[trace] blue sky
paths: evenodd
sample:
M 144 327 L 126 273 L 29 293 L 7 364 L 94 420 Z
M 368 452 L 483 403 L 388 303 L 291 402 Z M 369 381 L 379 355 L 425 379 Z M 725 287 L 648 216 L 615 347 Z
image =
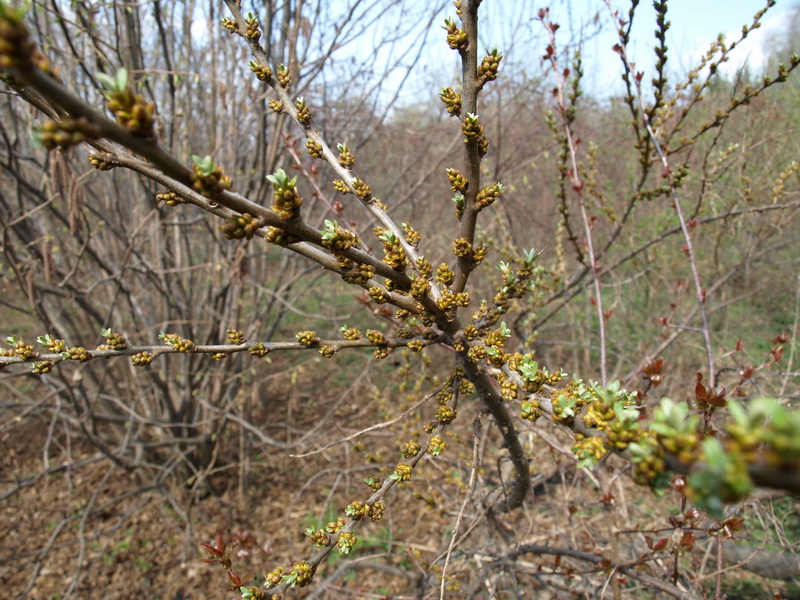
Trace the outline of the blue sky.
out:
M 496 46 L 516 63 L 536 61 L 533 71 L 541 64 L 540 57 L 546 45 L 543 28 L 536 18 L 537 9 L 550 5 L 552 19 L 563 27 L 558 33 L 560 43 L 565 43 L 585 25 L 590 31 L 596 14 L 601 33 L 585 42 L 583 49 L 585 78 L 584 89 L 591 94 L 601 97 L 621 92 L 620 61 L 610 48 L 618 41 L 611 25 L 610 13 L 603 0 L 556 0 L 546 3 L 535 0 L 484 0 L 480 8 L 481 46 Z M 672 24 L 667 36 L 669 51 L 668 71 L 671 75 L 687 73 L 721 32 L 729 42 L 739 38 L 743 25 L 752 23 L 753 15 L 767 4 L 763 0 L 669 0 L 668 19 Z M 788 16 L 799 0 L 780 0 L 763 18 L 761 28 L 752 32 L 746 41 L 732 53 L 730 61 L 721 71 L 729 76 L 746 64 L 751 71 L 757 73 L 762 69 L 771 39 L 785 30 Z M 457 55 L 446 47 L 443 30 L 439 29 L 445 16 L 456 17 L 450 3 L 434 22 L 436 30 L 428 36 L 419 75 L 412 83 L 428 87 L 437 73 L 443 85 L 451 85 L 460 68 Z M 651 0 L 642 0 L 637 10 L 629 53 L 639 70 L 645 71 L 648 81 L 653 71 L 654 59 L 652 48 L 654 44 L 655 14 Z M 631 4 L 627 0 L 612 0 L 612 5 L 626 15 Z M 419 88 L 412 84 L 402 97 L 412 99 Z M 423 4 L 432 9 L 440 5 L 439 0 L 426 0 Z M 396 75 L 389 81 L 400 81 Z
M 414 102 L 423 94 L 435 99 L 441 87 L 454 85 L 460 71 L 458 55 L 446 46 L 442 25 L 445 17 L 455 18 L 455 10 L 448 0 L 420 0 L 386 3 L 375 0 L 331 0 L 324 5 L 326 23 L 333 24 L 356 3 L 369 24 L 366 34 L 337 51 L 331 73 L 336 78 L 335 65 L 355 61 L 368 67 L 377 79 L 390 62 L 398 59 L 407 65 L 419 54 L 420 59 L 403 84 L 400 102 Z M 563 27 L 558 33 L 559 43 L 566 43 L 586 26 L 590 30 L 597 14 L 601 32 L 583 43 L 585 77 L 583 87 L 589 94 L 599 97 L 622 93 L 619 57 L 610 49 L 617 41 L 604 0 L 484 0 L 480 9 L 481 47 L 497 47 L 516 65 L 525 65 L 530 74 L 541 73 L 541 57 L 547 44 L 543 27 L 535 18 L 539 8 L 551 6 L 551 19 Z M 668 19 L 672 24 L 667 37 L 669 52 L 668 73 L 673 76 L 687 73 L 721 32 L 731 41 L 740 35 L 742 26 L 751 23 L 754 13 L 765 6 L 765 0 L 669 0 Z M 753 73 L 760 73 L 771 39 L 785 30 L 789 15 L 800 0 L 779 0 L 764 18 L 762 28 L 753 32 L 733 54 L 722 72 L 730 76 L 745 63 Z M 648 82 L 653 72 L 655 15 L 651 0 L 642 0 L 637 10 L 629 55 Z M 380 86 L 379 96 L 389 102 L 407 74 L 403 68 L 395 66 Z M 191 30 L 198 39 L 204 36 L 208 23 L 200 17 Z M 630 5 L 630 0 L 612 0 L 612 5 L 626 15 Z M 384 42 L 394 36 L 394 45 Z
M 760 0 L 670 0 L 668 18 L 672 25 L 667 35 L 667 44 L 670 50 L 669 67 L 680 74 L 689 70 L 720 33 L 725 34 L 728 42 L 739 38 L 743 24 L 751 24 L 754 14 L 766 4 Z M 777 4 L 765 14 L 761 28 L 752 32 L 746 41 L 732 53 L 730 62 L 723 71 L 730 75 L 746 64 L 753 72 L 759 72 L 763 66 L 772 38 L 784 31 L 793 6 L 798 6 L 796 1 L 778 0 Z M 637 10 L 638 14 L 634 24 L 631 50 L 637 61 L 637 69 L 652 71 L 654 60 L 650 48 L 654 45 L 655 13 L 651 2 L 643 1 Z M 603 89 L 610 85 L 616 85 L 620 75 L 616 64 L 610 65 L 604 60 L 597 76 L 596 88 Z M 605 53 L 614 36 L 609 32 L 589 43 L 590 53 L 597 55 Z M 575 6 L 583 5 L 581 12 L 588 15 L 599 0 L 573 0 Z M 624 6 L 626 11 L 629 4 L 616 2 L 614 6 Z

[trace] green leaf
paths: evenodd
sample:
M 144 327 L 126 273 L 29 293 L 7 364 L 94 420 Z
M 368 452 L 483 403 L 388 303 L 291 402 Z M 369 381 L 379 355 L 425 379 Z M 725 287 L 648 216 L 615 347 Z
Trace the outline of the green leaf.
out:
M 117 71 L 115 79 L 116 81 L 116 90 L 122 92 L 127 88 L 128 82 L 128 71 L 123 67 Z
M 209 175 L 216 169 L 216 165 L 215 165 L 211 156 L 206 156 L 202 158 L 198 155 L 192 155 L 192 159 L 195 164 L 199 166 L 203 175 Z
M 272 183 L 277 188 L 281 188 L 290 187 L 290 182 L 288 182 L 288 177 L 283 169 L 278 169 L 275 173 L 271 175 L 267 175 L 266 179 Z M 296 176 L 293 180 L 296 181 Z
M 116 83 L 114 79 L 102 73 L 97 73 L 96 77 L 101 84 L 105 87 L 108 92 L 114 92 L 116 87 Z

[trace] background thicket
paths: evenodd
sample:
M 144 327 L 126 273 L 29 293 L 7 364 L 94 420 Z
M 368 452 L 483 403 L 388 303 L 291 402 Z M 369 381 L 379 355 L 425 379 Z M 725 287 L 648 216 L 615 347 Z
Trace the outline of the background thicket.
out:
M 155 167 L 115 144 L 47 150 L 46 120 L 62 121 L 71 111 L 24 79 L 19 64 L 5 63 L 0 124 L 0 322 L 9 336 L 0 381 L 2 507 L 0 581 L 13 597 L 224 598 L 263 593 L 225 588 L 264 585 L 264 574 L 283 564 L 289 573 L 316 551 L 303 531 L 323 527 L 366 496 L 363 478 L 391 476 L 409 439 L 427 445 L 426 422 L 442 420 L 433 397 L 453 373 L 453 338 L 409 320 L 301 254 L 258 238 L 231 241 L 219 227 L 230 205 L 211 194 L 205 212 L 163 196 L 164 178 L 141 176 Z M 579 42 L 612 25 L 612 13 L 599 2 L 600 20 L 573 37 L 556 28 L 561 4 L 544 13 L 526 1 L 514 6 L 537 26 L 513 27 L 497 2 L 481 4 L 481 48 L 501 48 L 500 76 L 481 91 L 478 114 L 491 146 L 480 164 L 481 186 L 501 181 L 505 193 L 480 215 L 474 239 L 489 246 L 487 258 L 469 277 L 470 305 L 459 310 L 464 323 L 509 280 L 500 261 L 519 270 L 525 248 L 541 250 L 532 290 L 483 334 L 506 324 L 505 359 L 517 351 L 547 369 L 607 386 L 618 379 L 649 420 L 663 396 L 688 404 L 703 417 L 702 435 L 714 437 L 730 418 L 699 398 L 697 374 L 743 405 L 768 395 L 792 410 L 797 400 L 796 341 L 800 311 L 799 235 L 800 84 L 778 70 L 798 48 L 798 10 L 773 48 L 763 74 L 747 68 L 730 77 L 703 69 L 682 74 L 661 63 L 671 83 L 650 82 L 658 73 L 643 73 L 643 102 L 673 113 L 652 112 L 690 233 L 691 253 L 674 208 L 670 181 L 643 126 L 632 70 L 628 97 L 579 94 Z M 412 478 L 387 492 L 383 520 L 360 524 L 354 550 L 321 557 L 311 588 L 287 592 L 302 597 L 650 597 L 797 596 L 798 508 L 794 497 L 798 458 L 780 468 L 788 483 L 757 492 L 711 515 L 695 510 L 678 475 L 659 496 L 632 481 L 630 456 L 607 456 L 593 469 L 577 468 L 571 419 L 522 420 L 519 399 L 507 402 L 532 478 L 522 506 L 506 513 L 516 469 L 485 399 L 463 387 L 456 420 L 443 429 L 446 451 L 418 460 Z M 192 155 L 209 156 L 231 177 L 235 192 L 264 208 L 273 205 L 271 175 L 280 169 L 298 178 L 303 223 L 324 232 L 326 219 L 358 233 L 364 249 L 384 259 L 375 217 L 355 197 L 335 192 L 333 165 L 308 156 L 305 134 L 286 110 L 275 112 L 276 87 L 259 80 L 248 66 L 252 53 L 223 4 L 155 1 L 146 4 L 34 1 L 24 18 L 31 36 L 69 90 L 104 114 L 104 79 L 126 69 L 130 88 L 154 105 L 159 143 L 189 168 Z M 457 263 L 452 250 L 460 229 L 445 168 L 464 170 L 464 134 L 438 97 L 443 86 L 461 90 L 461 74 L 424 49 L 446 45 L 440 20 L 456 15 L 446 3 L 265 1 L 253 6 L 267 62 L 291 77 L 290 98 L 302 98 L 313 114 L 311 125 L 333 149 L 344 143 L 357 159 L 353 171 L 382 200 L 395 224 L 409 223 L 422 236 L 418 251 L 434 266 Z M 396 347 L 381 361 L 368 349 L 342 347 L 331 360 L 322 356 L 319 340 L 341 340 L 345 328 L 382 330 Z M 19 350 L 45 334 L 66 341 L 66 359 L 50 366 Z M 141 368 L 115 352 L 108 328 L 157 357 Z M 233 572 L 203 562 L 223 540 L 230 549 Z M 264 343 L 271 351 L 261 357 L 232 348 L 241 339 Z M 175 352 L 159 334 L 165 332 L 195 343 L 190 353 Z M 116 168 L 100 173 L 86 159 L 102 150 Z M 408 350 L 401 329 L 428 345 L 421 353 Z M 497 392 L 508 376 L 484 360 Z M 698 304 L 692 266 L 699 272 L 707 300 Z M 315 332 L 311 349 L 296 340 L 297 332 Z M 711 64 L 729 49 L 717 46 Z

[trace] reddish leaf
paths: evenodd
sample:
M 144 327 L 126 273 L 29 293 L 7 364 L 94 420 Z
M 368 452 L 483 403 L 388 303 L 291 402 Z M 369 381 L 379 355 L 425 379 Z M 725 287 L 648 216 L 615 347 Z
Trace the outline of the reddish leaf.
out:
M 231 569 L 227 569 L 227 573 L 229 578 L 234 585 L 238 588 L 244 585 L 244 583 L 240 577 L 236 572 Z
M 722 387 L 715 387 L 709 391 L 706 401 L 709 405 L 719 408 L 726 406 L 727 403 L 726 398 L 727 393 L 726 388 Z
M 667 545 L 669 541 L 669 538 L 663 538 L 656 542 L 656 543 L 653 548 L 653 551 L 656 552 L 663 550 Z
M 706 388 L 701 382 L 699 377 L 695 389 L 695 396 L 698 402 L 705 403 L 707 396 L 708 398 L 708 393 Z

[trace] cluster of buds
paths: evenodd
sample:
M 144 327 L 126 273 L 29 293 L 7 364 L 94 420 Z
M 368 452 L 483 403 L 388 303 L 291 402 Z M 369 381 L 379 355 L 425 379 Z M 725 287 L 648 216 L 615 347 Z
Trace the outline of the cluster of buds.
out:
M 451 49 L 458 50 L 461 54 L 468 48 L 469 42 L 467 33 L 464 29 L 459 29 L 454 21 L 446 17 L 444 28 L 447 33 L 447 42 Z
M 315 569 L 311 564 L 306 561 L 301 561 L 293 565 L 293 569 L 289 575 L 285 576 L 283 581 L 291 586 L 303 587 L 310 584 L 312 582 Z
M 193 155 L 193 172 L 191 176 L 193 183 L 193 188 L 204 196 L 211 198 L 216 194 L 231 188 L 231 181 L 229 176 L 225 175 L 221 167 L 215 164 L 210 156 L 202 158 L 197 155 Z
M 101 73 L 96 76 L 105 89 L 106 106 L 114 114 L 119 124 L 136 135 L 155 139 L 154 120 L 155 107 L 153 103 L 146 102 L 140 94 L 133 93 L 128 85 L 128 71 L 124 68 L 120 68 L 113 78 Z
M 484 188 L 479 191 L 476 200 L 476 207 L 479 211 L 489 206 L 496 201 L 505 190 L 504 186 L 497 182 Z
M 319 337 L 318 339 L 314 331 L 301 331 L 296 334 L 296 340 L 300 343 L 307 347 L 310 347 L 319 342 Z
M 246 339 L 244 334 L 242 331 L 234 329 L 228 329 L 226 333 L 229 341 L 233 344 L 237 345 L 241 345 L 246 343 Z
M 286 219 L 295 219 L 300 217 L 300 207 L 303 202 L 296 189 L 297 180 L 296 176 L 290 179 L 281 168 L 273 175 L 268 175 L 266 179 L 273 184 L 273 209 Z
M 182 197 L 171 191 L 163 192 L 157 194 L 155 198 L 157 202 L 164 202 L 165 205 L 172 207 L 183 203 L 184 201 Z
M 421 445 L 417 442 L 413 440 L 410 440 L 404 444 L 401 454 L 405 459 L 410 459 L 417 455 L 421 450 Z
M 359 178 L 355 178 L 353 182 L 353 188 L 355 193 L 358 198 L 365 202 L 369 201 L 372 197 L 371 187 L 365 182 Z
M 377 286 L 373 286 L 369 288 L 368 293 L 369 297 L 377 304 L 384 304 L 390 300 L 390 294 L 383 288 Z
M 581 468 L 589 466 L 593 466 L 607 454 L 608 450 L 605 445 L 601 436 L 585 437 L 580 434 L 576 434 L 576 440 L 571 449 L 573 453 L 579 461 L 577 466 Z
M 395 469 L 390 478 L 394 479 L 400 482 L 410 481 L 413 469 L 410 464 L 402 462 L 398 464 Z
M 296 100 L 295 104 L 296 112 L 296 117 L 299 123 L 304 126 L 308 126 L 311 121 L 311 113 L 310 109 L 302 96 Z
M 617 402 L 614 406 L 617 417 L 609 421 L 606 427 L 606 437 L 610 445 L 615 449 L 624 450 L 632 443 L 640 439 L 641 435 L 640 426 L 638 422 L 639 414 L 639 410 L 628 408 L 622 408 Z
M 10 349 L 0 349 L 0 356 L 12 357 L 17 357 L 23 360 L 26 360 L 34 354 L 34 350 L 33 346 L 26 344 L 22 338 L 15 335 L 6 337 L 6 342 L 14 348 Z
M 460 117 L 462 105 L 462 99 L 460 94 L 449 87 L 446 88 L 443 88 L 440 94 L 440 98 L 445 105 L 447 112 L 452 116 Z
M 655 412 L 654 420 L 650 427 L 655 432 L 657 440 L 666 452 L 676 457 L 682 464 L 689 466 L 695 461 L 698 454 L 700 443 L 700 417 L 696 414 L 691 414 L 687 403 L 677 403 L 668 398 L 664 398 Z
M 509 402 L 516 400 L 519 392 L 519 387 L 515 380 L 504 375 L 499 378 L 500 384 L 500 392 L 503 399 Z M 501 361 L 503 355 L 502 351 L 497 351 L 497 355 Z
M 260 358 L 266 356 L 269 350 L 264 343 L 260 342 L 256 342 L 248 349 L 248 353 L 252 356 Z
M 50 352 L 57 353 L 59 354 L 66 351 L 66 342 L 62 339 L 54 338 L 49 334 L 37 337 L 37 341 L 42 347 L 47 347 Z M 7 339 L 8 343 L 12 343 L 12 340 L 17 339 L 17 342 L 21 342 L 21 340 L 13 336 Z
M 446 263 L 441 263 L 436 272 L 436 276 L 437 280 L 441 285 L 448 286 L 453 282 L 455 274 L 449 267 Z
M 358 340 L 362 338 L 362 334 L 357 328 L 353 328 L 345 326 L 340 327 L 340 330 L 344 338 L 344 339 L 353 341 Z
M 580 398 L 570 394 L 568 390 L 558 390 L 552 398 L 552 416 L 555 423 L 563 423 L 568 425 L 572 423 L 574 418 L 582 406 Z
M 61 355 L 64 359 L 76 361 L 81 362 L 87 362 L 91 360 L 92 356 L 85 348 L 81 347 L 69 347 L 66 351 L 61 353 Z
M 391 352 L 393 348 L 387 347 L 382 347 L 374 349 L 373 355 L 375 359 L 380 360 L 386 358 Z
M 61 121 L 47 121 L 34 130 L 34 140 L 43 147 L 49 150 L 58 148 L 63 150 L 87 140 L 98 138 L 98 130 L 85 118 L 81 117 L 76 119 L 66 118 Z
M 282 580 L 287 571 L 286 567 L 280 566 L 269 572 L 265 575 L 266 582 L 271 586 L 278 585 Z
M 472 246 L 469 241 L 464 238 L 456 238 L 453 243 L 453 252 L 455 256 L 462 258 L 471 256 L 472 251 Z
M 337 148 L 339 151 L 339 164 L 344 168 L 349 170 L 353 167 L 355 162 L 355 158 L 351 150 L 344 144 L 338 144 Z
M 417 277 L 413 279 L 410 290 L 410 294 L 415 300 L 420 301 L 427 297 L 431 289 L 431 285 L 427 280 L 420 277 Z
M 111 154 L 103 153 L 100 154 L 94 153 L 88 157 L 88 162 L 96 169 L 102 171 L 108 171 L 117 166 L 119 166 Z
M 538 401 L 534 400 L 522 401 L 521 408 L 520 417 L 531 422 L 534 422 L 543 415 Z
M 36 67 L 58 80 L 57 71 L 47 57 L 42 54 L 30 39 L 30 32 L 23 19 L 26 9 L 21 6 L 14 9 L 5 2 L 0 2 L 0 68 L 30 69 Z
M 126 349 L 129 345 L 126 339 L 120 334 L 110 329 L 103 329 L 101 333 L 106 339 L 105 344 L 99 345 L 97 350 L 111 350 L 120 351 Z
M 669 480 L 669 473 L 666 469 L 663 452 L 661 447 L 649 432 L 645 432 L 636 442 L 631 443 L 629 447 L 634 465 L 634 472 L 633 477 L 635 482 L 656 489 L 665 487 Z
M 455 419 L 457 415 L 457 411 L 451 407 L 446 405 L 439 405 L 436 412 L 436 419 L 440 424 L 445 425 L 450 423 Z
M 13 8 L 4 2 L 0 6 L 0 68 L 7 68 L 13 67 L 20 68 L 29 68 L 31 64 L 31 55 L 36 45 L 30 39 L 30 32 L 23 20 L 24 12 L 22 8 Z
M 500 62 L 503 57 L 496 48 L 495 48 L 486 55 L 478 67 L 478 85 L 480 89 L 489 81 L 495 80 L 497 76 Z
M 301 240 L 297 236 L 289 232 L 279 228 L 270 226 L 267 230 L 265 237 L 266 241 L 281 246 L 287 246 Z
M 432 436 L 429 441 L 427 450 L 431 455 L 435 457 L 442 453 L 446 449 L 447 445 L 443 438 L 439 436 Z
M 607 423 L 613 419 L 615 414 L 613 406 L 604 400 L 598 399 L 591 402 L 588 406 L 583 417 L 584 424 L 588 427 L 592 427 L 601 430 L 605 429 Z
M 369 515 L 371 522 L 377 522 L 384 516 L 385 508 L 383 504 L 378 502 L 370 507 Z
M 481 264 L 487 255 L 489 250 L 489 246 L 483 242 L 479 242 L 473 249 L 472 258 L 472 266 L 476 267 Z
M 349 532 L 341 532 L 337 540 L 337 547 L 340 554 L 348 554 L 351 552 L 357 541 L 357 537 L 353 533 Z
M 349 187 L 346 182 L 340 179 L 333 180 L 333 186 L 335 190 L 342 194 L 349 194 L 351 191 Z
M 330 534 L 335 534 L 343 528 L 346 523 L 345 519 L 342 517 L 338 517 L 336 521 L 331 521 L 326 524 L 326 531 Z
M 407 257 L 398 237 L 391 230 L 380 227 L 376 227 L 373 232 L 383 244 L 385 257 L 383 262 L 396 270 L 400 271 L 404 270 L 407 265 Z
M 485 346 L 481 344 L 482 345 L 475 345 L 470 347 L 468 351 L 468 356 L 473 362 L 478 362 L 484 359 L 488 356 L 487 350 Z
M 449 289 L 445 289 L 437 300 L 437 303 L 440 308 L 445 311 L 449 311 L 458 307 L 463 307 L 468 306 L 470 299 L 469 294 L 465 292 L 457 293 Z
M 195 348 L 195 344 L 191 340 L 184 338 L 177 334 L 165 333 L 162 332 L 159 336 L 165 343 L 181 353 L 191 353 Z
M 431 263 L 423 256 L 419 256 L 416 261 L 417 270 L 420 276 L 430 281 L 433 275 Z M 418 235 L 414 230 L 409 228 L 406 232 L 406 239 L 412 246 L 416 248 L 416 244 L 411 243 L 412 234 L 416 234 L 417 236 L 416 242 L 419 243 Z
M 348 505 L 345 509 L 345 515 L 355 520 L 359 520 L 366 516 L 370 513 L 370 506 L 364 502 L 360 502 L 356 501 Z
M 368 329 L 366 332 L 366 336 L 373 345 L 378 346 L 387 346 L 388 342 L 385 336 L 382 332 L 376 330 Z
M 366 286 L 370 280 L 374 277 L 374 268 L 370 265 L 363 263 L 354 263 L 346 259 L 339 262 L 342 279 L 347 283 L 360 286 Z
M 278 114 L 282 113 L 284 108 L 283 102 L 277 99 L 273 99 L 268 102 L 268 107 L 274 112 Z
M 250 61 L 248 65 L 250 69 L 256 76 L 258 80 L 263 81 L 269 83 L 272 78 L 272 71 L 270 67 L 266 65 L 263 65 L 254 61 Z
M 469 113 L 462 123 L 462 132 L 464 136 L 464 143 L 474 142 L 477 145 L 479 157 L 483 157 L 488 150 L 488 141 L 485 136 L 483 126 L 480 124 L 478 115 Z
M 37 361 L 32 364 L 32 373 L 35 375 L 42 375 L 46 374 L 50 372 L 54 366 L 54 362 L 47 360 L 42 361 Z
M 131 356 L 131 361 L 134 366 L 138 367 L 142 367 L 147 366 L 151 364 L 155 356 L 153 353 L 145 351 L 137 353 Z
M 760 450 L 759 459 L 776 468 L 790 469 L 800 461 L 800 415 L 790 410 L 773 400 L 762 398 L 755 400 L 749 404 L 746 411 L 737 403 L 730 403 L 729 408 L 734 419 L 724 428 L 727 434 L 726 449 L 743 455 L 749 462 L 756 461 L 756 449 Z
M 238 216 L 235 215 L 227 219 L 223 225 L 219 226 L 219 230 L 223 233 L 228 240 L 235 239 L 252 239 L 255 233 L 263 224 L 260 220 L 255 218 L 248 213 L 244 213 Z
M 403 222 L 402 227 L 405 234 L 406 240 L 411 247 L 417 248 L 421 239 L 420 233 L 413 228 L 409 223 Z M 418 260 L 418 262 L 418 268 L 420 265 Z
M 326 344 L 320 346 L 318 353 L 324 358 L 333 358 L 338 350 L 334 347 Z
M 317 142 L 310 138 L 306 139 L 306 148 L 309 155 L 315 158 L 321 158 L 323 155 L 323 148 L 321 144 Z
M 360 246 L 360 240 L 357 234 L 338 225 L 337 221 L 324 220 L 325 227 L 322 233 L 322 244 L 336 255 L 340 255 L 350 248 Z
M 421 352 L 422 350 L 427 344 L 421 340 L 410 340 L 407 345 L 407 348 L 411 351 L 417 353 Z
M 239 33 L 239 29 L 237 21 L 233 18 L 229 17 L 225 17 L 220 20 L 221 24 L 231 35 Z
M 374 491 L 379 490 L 382 486 L 381 480 L 373 476 L 369 476 L 363 479 L 364 483 Z
M 504 284 L 494 297 L 492 307 L 483 304 L 473 317 L 473 322 L 480 325 L 481 327 L 494 324 L 498 319 L 510 309 L 510 301 L 515 298 L 521 298 L 537 286 L 540 282 L 544 272 L 543 268 L 533 266 L 540 253 L 532 249 L 524 252 L 525 257 L 522 265 L 515 272 L 511 266 L 501 261 L 498 268 L 504 275 Z M 478 264 L 485 254 L 485 246 L 481 245 L 475 249 L 473 256 L 473 264 Z
M 468 182 L 464 176 L 456 169 L 447 168 L 446 172 L 452 191 L 456 192 L 465 193 L 468 187 Z
M 288 89 L 292 82 L 291 75 L 288 67 L 283 64 L 278 66 L 277 73 L 278 82 L 284 89 Z
M 327 546 L 330 542 L 330 536 L 322 529 L 316 529 L 310 526 L 304 533 L 317 548 L 321 548 Z
M 260 25 L 258 16 L 249 11 L 245 21 L 246 29 L 244 36 L 249 42 L 257 43 L 261 36 Z

